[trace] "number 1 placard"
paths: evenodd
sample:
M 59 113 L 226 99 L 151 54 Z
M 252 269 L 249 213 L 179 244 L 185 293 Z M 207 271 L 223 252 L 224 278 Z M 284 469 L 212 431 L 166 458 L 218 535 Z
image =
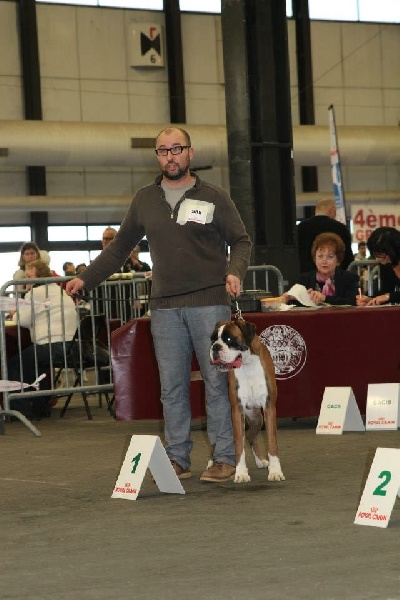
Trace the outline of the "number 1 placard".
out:
M 132 437 L 116 483 L 111 497 L 136 500 L 140 490 L 147 468 L 149 468 L 153 476 L 155 483 L 161 492 L 170 493 L 186 494 L 173 468 L 159 437 L 147 435 L 137 435 Z
M 383 528 L 387 527 L 400 486 L 400 449 L 388 448 L 377 448 L 356 515 L 355 524 L 374 526 Z

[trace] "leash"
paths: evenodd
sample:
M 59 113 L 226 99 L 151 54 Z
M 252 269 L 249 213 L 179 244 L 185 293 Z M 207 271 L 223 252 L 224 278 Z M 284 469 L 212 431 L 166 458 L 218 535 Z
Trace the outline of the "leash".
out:
M 239 306 L 238 300 L 236 298 L 235 300 L 235 311 L 234 320 L 235 322 L 240 320 L 244 321 L 245 320 L 242 315 L 242 312 Z

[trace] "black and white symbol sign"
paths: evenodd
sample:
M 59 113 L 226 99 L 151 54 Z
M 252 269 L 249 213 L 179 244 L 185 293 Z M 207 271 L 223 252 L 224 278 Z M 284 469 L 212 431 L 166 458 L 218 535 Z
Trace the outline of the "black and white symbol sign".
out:
M 161 25 L 156 24 L 140 23 L 131 26 L 130 37 L 131 41 L 130 54 L 130 65 L 134 67 L 143 66 L 153 66 L 160 67 L 164 66 L 163 45 L 163 38 Z

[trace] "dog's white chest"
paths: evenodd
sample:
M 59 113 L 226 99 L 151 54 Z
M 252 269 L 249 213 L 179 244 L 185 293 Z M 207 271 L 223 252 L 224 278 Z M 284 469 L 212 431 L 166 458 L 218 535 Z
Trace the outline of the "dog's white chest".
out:
M 268 394 L 264 370 L 257 355 L 251 355 L 244 360 L 241 368 L 235 370 L 235 375 L 238 385 L 238 396 L 242 405 L 245 409 L 258 408 L 265 408 Z

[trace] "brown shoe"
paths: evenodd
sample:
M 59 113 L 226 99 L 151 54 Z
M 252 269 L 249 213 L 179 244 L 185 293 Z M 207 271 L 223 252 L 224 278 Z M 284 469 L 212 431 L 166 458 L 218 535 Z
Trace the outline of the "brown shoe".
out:
M 226 463 L 219 462 L 215 462 L 214 464 L 204 471 L 202 473 L 200 477 L 200 481 L 218 482 L 222 482 L 232 480 L 234 479 L 235 471 L 236 470 L 235 466 L 230 465 Z
M 175 460 L 171 460 L 171 464 L 179 480 L 190 478 L 192 475 L 190 469 L 185 469 L 178 463 Z

